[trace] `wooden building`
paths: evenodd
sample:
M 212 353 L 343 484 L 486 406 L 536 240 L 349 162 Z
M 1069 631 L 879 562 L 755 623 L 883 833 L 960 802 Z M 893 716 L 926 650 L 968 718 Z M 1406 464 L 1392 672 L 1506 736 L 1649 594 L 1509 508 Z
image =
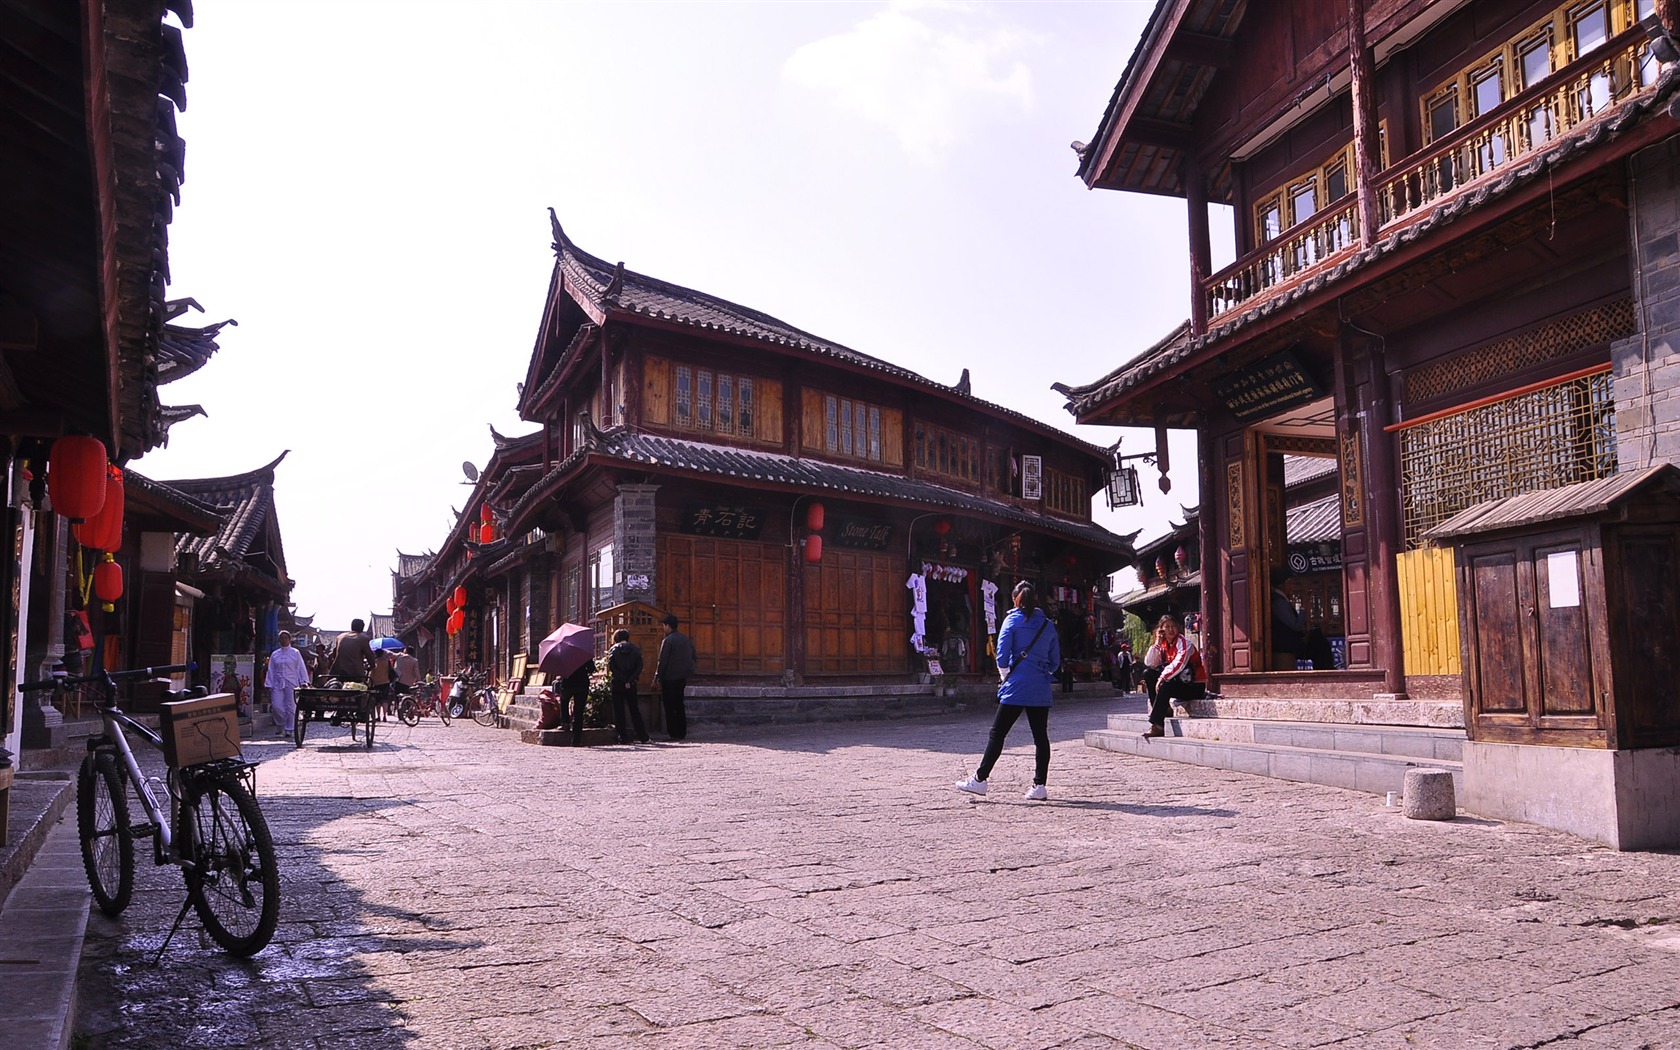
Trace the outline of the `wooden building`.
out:
M 554 221 L 556 264 L 519 404 L 520 414 L 541 428 L 526 437 L 500 438 L 455 529 L 424 570 L 406 563 L 396 579 L 402 629 L 440 637 L 453 588 L 464 587 L 470 602 L 454 653 L 501 669 L 562 621 L 587 622 L 597 611 L 639 601 L 677 616 L 696 644 L 702 678 L 793 684 L 815 680 L 912 680 L 936 660 L 945 674 L 982 674 L 988 643 L 1017 579 L 1033 580 L 1070 624 L 1069 648 L 1095 647 L 1083 628 L 1109 573 L 1130 562 L 1131 545 L 1091 521 L 1091 502 L 1113 469 L 1113 455 L 1032 418 L 972 396 L 966 377 L 948 386 L 808 333 L 760 312 L 606 262 L 577 248 Z
M 1672 44 L 1651 0 L 1322 0 L 1284 5 L 1160 0 L 1089 146 L 1078 146 L 1079 176 L 1089 187 L 1181 197 L 1188 203 L 1189 322 L 1104 377 L 1061 388 L 1080 422 L 1195 429 L 1202 487 L 1201 558 L 1210 669 L 1225 694 L 1341 697 L 1391 721 L 1462 726 L 1464 694 L 1452 552 L 1430 548 L 1425 532 L 1475 503 L 1568 485 L 1680 458 L 1672 332 L 1680 322 L 1674 229 L 1680 194 Z M 1274 662 L 1267 597 L 1288 566 L 1282 493 L 1288 461 L 1301 456 L 1332 463 L 1339 491 L 1337 588 L 1348 669 L 1307 674 Z M 1208 208 L 1232 209 L 1235 263 L 1213 271 Z

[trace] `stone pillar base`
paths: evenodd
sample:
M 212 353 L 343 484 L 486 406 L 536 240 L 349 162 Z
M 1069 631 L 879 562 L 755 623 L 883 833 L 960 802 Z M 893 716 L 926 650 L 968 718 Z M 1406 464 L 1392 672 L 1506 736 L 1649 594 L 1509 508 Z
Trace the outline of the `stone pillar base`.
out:
M 1575 834 L 1621 850 L 1680 848 L 1680 748 L 1614 750 L 1465 741 L 1463 755 L 1464 810 L 1483 816 L 1530 823 Z

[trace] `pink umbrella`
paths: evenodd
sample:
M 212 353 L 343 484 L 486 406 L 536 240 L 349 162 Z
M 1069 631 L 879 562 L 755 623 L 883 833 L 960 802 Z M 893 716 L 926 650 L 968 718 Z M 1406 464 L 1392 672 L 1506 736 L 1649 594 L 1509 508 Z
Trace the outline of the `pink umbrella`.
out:
M 556 678 L 563 678 L 575 672 L 594 657 L 594 631 L 590 628 L 566 622 L 539 643 L 538 652 L 538 669 Z

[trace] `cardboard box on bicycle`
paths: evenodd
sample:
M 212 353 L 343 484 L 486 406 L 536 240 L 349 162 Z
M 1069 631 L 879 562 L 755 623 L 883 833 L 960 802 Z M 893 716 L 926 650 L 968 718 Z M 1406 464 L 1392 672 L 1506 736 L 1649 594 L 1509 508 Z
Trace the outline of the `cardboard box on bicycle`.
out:
M 241 756 L 237 704 L 237 699 L 233 694 L 223 693 L 195 699 L 160 704 L 161 717 L 160 730 L 166 764 L 178 767 L 195 765 L 216 759 Z

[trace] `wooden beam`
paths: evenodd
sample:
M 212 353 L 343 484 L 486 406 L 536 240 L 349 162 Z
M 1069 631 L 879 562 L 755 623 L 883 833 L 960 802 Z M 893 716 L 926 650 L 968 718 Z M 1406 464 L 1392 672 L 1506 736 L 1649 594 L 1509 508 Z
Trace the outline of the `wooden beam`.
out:
M 1235 53 L 1234 39 L 1187 31 L 1177 34 L 1169 41 L 1165 53 L 1166 58 L 1202 67 L 1220 69 L 1232 64 Z

